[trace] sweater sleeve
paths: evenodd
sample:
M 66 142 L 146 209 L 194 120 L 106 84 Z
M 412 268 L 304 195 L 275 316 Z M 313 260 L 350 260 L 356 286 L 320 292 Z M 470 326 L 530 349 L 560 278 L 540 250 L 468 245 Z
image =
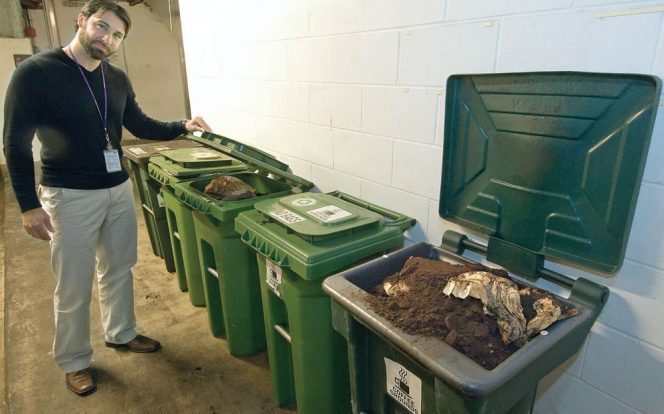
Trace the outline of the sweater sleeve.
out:
M 41 207 L 35 186 L 34 162 L 32 152 L 32 144 L 39 121 L 45 98 L 42 92 L 44 78 L 41 70 L 32 61 L 25 61 L 17 67 L 9 84 L 5 98 L 4 112 L 3 149 L 11 182 L 20 208 L 22 212 Z
M 123 121 L 124 126 L 134 135 L 139 138 L 158 140 L 168 140 L 173 139 L 186 132 L 181 121 L 164 122 L 151 118 L 144 113 L 137 103 L 135 93 L 129 80 L 126 79 L 128 92 Z

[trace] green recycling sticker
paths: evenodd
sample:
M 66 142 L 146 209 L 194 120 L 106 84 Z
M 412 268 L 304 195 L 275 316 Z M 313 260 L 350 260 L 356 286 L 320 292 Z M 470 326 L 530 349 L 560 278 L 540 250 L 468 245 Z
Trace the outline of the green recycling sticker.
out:
M 317 201 L 315 199 L 311 198 L 300 198 L 293 200 L 291 203 L 292 205 L 301 207 L 315 205 Z

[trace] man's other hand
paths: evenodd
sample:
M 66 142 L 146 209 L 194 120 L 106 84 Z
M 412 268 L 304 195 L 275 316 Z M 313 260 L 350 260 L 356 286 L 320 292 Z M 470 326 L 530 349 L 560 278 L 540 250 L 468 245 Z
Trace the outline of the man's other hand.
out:
M 49 241 L 51 238 L 50 234 L 54 231 L 50 218 L 43 208 L 40 207 L 23 212 L 22 217 L 23 226 L 29 235 L 38 239 Z

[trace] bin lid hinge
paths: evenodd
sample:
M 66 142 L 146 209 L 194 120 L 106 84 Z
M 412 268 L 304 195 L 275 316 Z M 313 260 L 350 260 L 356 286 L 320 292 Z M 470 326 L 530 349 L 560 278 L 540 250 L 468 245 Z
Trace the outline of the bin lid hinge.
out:
M 576 280 L 551 270 L 544 268 L 544 256 L 526 249 L 513 243 L 493 237 L 489 237 L 487 246 L 470 239 L 465 235 L 449 229 L 443 235 L 441 248 L 454 253 L 460 255 L 467 249 L 486 256 L 488 261 L 494 263 L 515 274 L 531 281 L 536 281 L 541 278 L 571 290 L 576 284 Z

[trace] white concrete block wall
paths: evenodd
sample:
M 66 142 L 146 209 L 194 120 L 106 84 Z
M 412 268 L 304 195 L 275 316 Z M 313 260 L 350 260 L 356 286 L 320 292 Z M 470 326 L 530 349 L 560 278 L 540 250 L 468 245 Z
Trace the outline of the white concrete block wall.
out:
M 664 77 L 664 2 L 617 0 L 471 0 L 303 0 L 261 1 L 203 0 L 196 2 L 181 2 L 181 8 L 192 109 L 208 118 L 217 132 L 247 141 L 282 158 L 298 174 L 314 182 L 318 191 L 341 190 L 415 217 L 419 224 L 407 234 L 409 242 L 422 240 L 438 245 L 445 229 L 464 230 L 439 218 L 438 207 L 444 124 L 446 78 L 451 74 L 552 70 L 646 73 Z M 664 155 L 664 110 L 660 108 L 624 264 L 614 277 L 595 274 L 554 262 L 546 266 L 574 277 L 585 277 L 611 287 L 611 297 L 580 352 L 541 381 L 534 411 L 539 414 L 588 412 L 625 413 L 659 413 L 664 402 L 664 265 L 664 170 L 661 166 Z M 548 282 L 539 282 L 543 287 L 565 293 Z

